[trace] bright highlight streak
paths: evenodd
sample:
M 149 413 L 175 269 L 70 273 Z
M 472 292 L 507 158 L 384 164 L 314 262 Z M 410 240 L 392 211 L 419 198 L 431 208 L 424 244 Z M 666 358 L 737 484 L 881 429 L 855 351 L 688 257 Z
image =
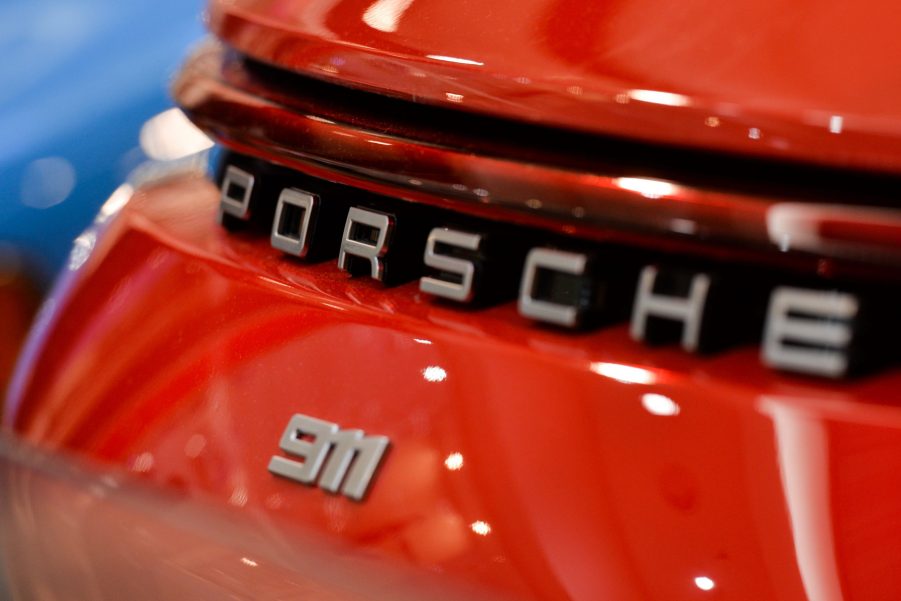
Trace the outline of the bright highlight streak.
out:
M 423 376 L 426 381 L 436 383 L 445 381 L 447 377 L 447 372 L 439 366 L 429 366 L 423 370 Z
M 213 141 L 194 125 L 190 121 L 180 109 L 172 108 L 159 114 L 147 121 L 143 126 L 139 134 L 140 145 L 145 154 L 153 160 L 168 161 L 179 159 L 208 149 L 213 146 Z
M 646 369 L 614 363 L 598 362 L 593 362 L 590 366 L 591 371 L 597 374 L 628 384 L 653 384 L 656 380 L 654 373 Z
M 829 126 L 829 131 L 834 134 L 841 134 L 843 127 L 843 117 L 841 116 L 835 115 L 830 117 Z
M 461 58 L 448 56 L 438 55 L 427 55 L 427 57 L 432 59 L 441 61 L 468 65 L 483 66 L 484 63 L 468 59 Z
M 706 591 L 710 591 L 716 586 L 714 581 L 708 577 L 704 576 L 699 576 L 694 579 L 695 585 L 700 589 Z
M 96 219 L 98 223 L 104 223 L 111 217 L 117 214 L 127 203 L 130 199 L 134 191 L 133 187 L 126 183 L 119 186 L 105 202 L 102 206 Z
M 451 471 L 458 471 L 463 467 L 464 463 L 464 458 L 462 454 L 458 452 L 451 453 L 446 459 L 444 463 L 447 469 Z
M 400 20 L 404 13 L 410 6 L 413 0 L 376 0 L 364 13 L 362 19 L 369 26 L 377 30 L 384 32 L 392 33 L 397 31 Z
M 690 104 L 689 98 L 684 95 L 666 92 L 650 90 L 642 90 L 630 90 L 627 95 L 633 99 L 638 101 L 655 104 L 678 107 L 686 106 Z
M 154 456 L 148 452 L 143 452 L 134 459 L 132 466 L 133 471 L 141 473 L 147 473 L 154 467 Z
M 678 187 L 671 183 L 665 181 L 645 178 L 634 178 L 627 177 L 623 178 L 617 178 L 614 180 L 616 185 L 623 189 L 638 193 L 647 198 L 656 199 L 666 196 L 674 196 L 678 191 Z
M 258 563 L 255 561 L 246 557 L 242 557 L 241 562 L 245 565 L 252 567 L 257 567 Z
M 483 521 L 475 521 L 470 526 L 471 530 L 476 534 L 482 536 L 486 536 L 491 533 L 491 528 L 489 524 Z
M 680 414 L 680 408 L 678 404 L 670 398 L 663 395 L 652 393 L 647 393 L 642 396 L 642 405 L 646 411 L 654 415 L 661 416 L 674 416 Z
M 75 239 L 68 258 L 67 267 L 69 271 L 77 271 L 85 264 L 93 251 L 96 241 L 96 233 L 92 230 L 87 230 Z

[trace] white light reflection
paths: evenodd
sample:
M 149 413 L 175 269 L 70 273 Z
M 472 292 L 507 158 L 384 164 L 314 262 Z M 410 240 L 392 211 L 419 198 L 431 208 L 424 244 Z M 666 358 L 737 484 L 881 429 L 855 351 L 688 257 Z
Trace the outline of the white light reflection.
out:
M 347 308 L 333 303 L 327 302 L 322 302 L 322 305 L 331 309 L 333 309 L 339 311 L 347 311 Z
M 464 96 L 456 93 L 447 92 L 446 97 L 450 102 L 459 103 L 463 102 Z
M 479 520 L 474 522 L 470 526 L 471 530 L 476 534 L 482 536 L 487 536 L 491 531 L 491 527 L 487 522 Z
M 473 60 L 456 57 L 447 56 L 439 55 L 427 55 L 427 59 L 428 58 L 441 61 L 454 63 L 468 65 L 483 66 L 484 63 Z
M 627 95 L 633 99 L 638 101 L 655 104 L 678 107 L 686 106 L 690 104 L 689 98 L 684 95 L 660 91 L 648 90 L 630 90 Z
M 446 468 L 451 471 L 458 471 L 463 467 L 464 463 L 464 458 L 462 454 L 458 452 L 455 452 L 448 455 L 444 462 Z
M 675 416 L 679 414 L 681 410 L 678 404 L 670 398 L 661 394 L 647 393 L 642 396 L 641 402 L 645 410 L 654 415 L 661 416 Z
M 834 115 L 830 117 L 829 124 L 829 131 L 834 134 L 841 134 L 843 127 L 843 116 Z
M 248 491 L 244 486 L 239 486 L 234 489 L 228 501 L 230 504 L 239 507 L 243 507 L 247 504 L 248 500 Z
M 825 419 L 816 412 L 798 406 L 797 398 L 762 397 L 760 404 L 761 411 L 771 417 L 774 423 L 778 466 L 787 507 L 796 559 L 807 598 L 819 601 L 840 601 L 844 599 L 836 547 L 833 509 L 829 501 L 833 488 L 831 481 L 830 431 Z
M 760 129 L 756 128 L 750 128 L 749 130 L 748 137 L 751 139 L 756 140 L 760 139 L 761 135 L 761 133 Z
M 105 202 L 102 206 L 96 218 L 97 223 L 105 223 L 111 217 L 115 215 L 125 206 L 132 196 L 134 189 L 130 184 L 125 183 L 120 185 Z
M 434 383 L 446 381 L 447 375 L 445 370 L 439 366 L 429 366 L 423 370 L 423 376 L 426 381 Z
M 400 19 L 413 2 L 413 0 L 376 0 L 364 13 L 362 18 L 365 24 L 379 31 L 390 33 L 397 31 Z
M 265 504 L 267 508 L 274 510 L 280 509 L 284 505 L 284 500 L 282 496 L 276 493 L 266 497 Z
M 425 345 L 431 345 L 432 341 L 426 339 L 414 338 L 414 342 Z
M 866 238 L 863 233 L 853 239 L 849 237 L 830 237 L 827 229 L 822 226 L 828 222 L 843 223 L 859 228 L 859 232 L 865 232 L 870 226 L 884 227 L 888 231 L 901 231 L 901 217 L 892 209 L 854 207 L 846 205 L 835 205 L 780 202 L 774 204 L 767 209 L 766 216 L 767 233 L 771 242 L 779 246 L 780 250 L 798 249 L 822 254 L 870 256 L 888 251 L 888 247 L 876 239 Z
M 656 199 L 666 196 L 670 196 L 675 195 L 678 191 L 678 187 L 671 183 L 665 181 L 645 178 L 638 178 L 625 177 L 614 179 L 616 185 L 623 189 L 638 193 L 647 198 Z
M 678 218 L 676 218 L 670 221 L 670 230 L 674 232 L 689 235 L 695 234 L 697 231 L 697 223 L 693 220 Z
M 69 255 L 67 267 L 69 271 L 76 271 L 84 265 L 90 256 L 96 243 L 96 235 L 94 231 L 88 230 L 76 238 Z
M 155 462 L 152 454 L 148 452 L 145 452 L 138 455 L 134 460 L 132 464 L 132 471 L 140 473 L 148 473 L 153 467 Z
M 590 365 L 590 370 L 595 373 L 627 384 L 653 384 L 656 380 L 655 374 L 648 370 L 642 368 L 614 363 L 600 362 L 592 362 Z
M 242 557 L 241 562 L 245 565 L 252 567 L 257 567 L 258 565 L 259 564 L 255 561 L 246 557 Z
M 194 125 L 179 108 L 173 108 L 159 114 L 147 121 L 141 129 L 139 138 L 141 148 L 148 157 L 154 160 L 165 161 L 175 160 L 207 150 L 213 146 L 213 141 Z
M 387 142 L 371 139 L 370 139 L 366 142 L 373 144 L 387 146 L 391 146 L 394 144 Z
M 697 587 L 698 588 L 704 591 L 708 591 L 712 590 L 716 586 L 714 581 L 710 578 L 705 576 L 699 576 L 694 579 L 694 582 Z

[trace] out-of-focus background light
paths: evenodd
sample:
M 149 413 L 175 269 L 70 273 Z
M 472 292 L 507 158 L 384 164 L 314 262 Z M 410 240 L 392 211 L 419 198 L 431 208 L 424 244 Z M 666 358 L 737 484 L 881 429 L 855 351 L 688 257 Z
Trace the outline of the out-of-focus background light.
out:
M 0 3 L 0 151 L 0 240 L 19 250 L 21 262 L 40 287 L 45 287 L 64 263 L 72 243 L 131 170 L 147 158 L 139 143 L 139 133 L 147 120 L 173 106 L 167 88 L 189 47 L 202 37 L 202 0 L 156 0 L 152 2 L 124 2 L 120 0 L 5 0 Z
M 174 108 L 169 93 L 169 83 L 192 45 L 201 40 L 203 0 L 159 0 L 138 2 L 118 0 L 3 0 L 0 4 L 0 270 L 0 392 L 0 407 L 15 358 L 40 299 L 65 263 L 75 241 L 96 216 L 104 202 L 121 186 L 131 172 L 149 159 L 170 159 L 181 151 L 210 145 Z

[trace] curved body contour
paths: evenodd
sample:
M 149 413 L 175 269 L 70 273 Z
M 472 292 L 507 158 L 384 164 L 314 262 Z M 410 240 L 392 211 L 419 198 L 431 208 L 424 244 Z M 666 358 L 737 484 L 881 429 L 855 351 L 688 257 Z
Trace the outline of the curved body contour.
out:
M 197 582 L 209 599 L 225 593 L 275 599 L 314 590 L 340 598 L 407 598 L 418 594 L 574 601 L 601 599 L 778 599 L 787 601 L 895 598 L 901 593 L 897 472 L 901 448 L 900 371 L 892 365 L 838 382 L 778 372 L 761 363 L 760 337 L 707 356 L 635 341 L 627 319 L 576 333 L 527 320 L 513 299 L 473 308 L 440 301 L 421 291 L 416 278 L 391 287 L 340 269 L 334 255 L 306 262 L 272 247 L 268 232 L 285 173 L 323 189 L 320 200 L 394 211 L 399 241 L 425 222 L 408 221 L 404 208 L 423 207 L 494 222 L 576 246 L 615 244 L 658 262 L 716 262 L 727 270 L 779 269 L 807 285 L 836 289 L 867 284 L 892 295 L 897 287 L 897 215 L 890 199 L 864 208 L 853 190 L 871 175 L 855 169 L 821 209 L 814 245 L 807 224 L 783 238 L 770 235 L 770 205 L 810 206 L 817 200 L 784 185 L 785 195 L 747 193 L 676 173 L 663 193 L 648 192 L 644 173 L 607 173 L 589 162 L 569 165 L 550 151 L 519 150 L 460 132 L 437 132 L 398 110 L 395 121 L 363 108 L 354 116 L 339 88 L 354 87 L 544 128 L 616 144 L 622 135 L 667 152 L 738 153 L 736 172 L 748 155 L 823 174 L 793 161 L 884 172 L 876 182 L 894 182 L 896 133 L 892 106 L 864 104 L 876 96 L 875 72 L 833 62 L 833 70 L 870 94 L 853 95 L 816 73 L 825 66 L 809 55 L 824 44 L 814 21 L 787 54 L 822 85 L 816 91 L 788 77 L 792 62 L 773 67 L 776 34 L 815 9 L 800 4 L 773 21 L 768 4 L 720 6 L 720 21 L 698 11 L 711 3 L 669 5 L 665 29 L 663 4 L 527 3 L 517 8 L 441 2 L 213 2 L 210 26 L 225 43 L 247 57 L 201 49 L 175 85 L 176 98 L 193 119 L 232 150 L 254 158 L 240 164 L 270 195 L 245 222 L 222 214 L 222 190 L 198 174 L 173 177 L 117 194 L 78 243 L 20 365 L 3 421 L 27 444 L 88 458 L 96 469 L 130 473 L 168 496 L 143 505 L 124 493 L 124 507 L 138 510 L 122 546 L 157 549 L 158 539 L 139 535 L 182 499 L 234 519 L 236 536 L 218 542 L 227 552 L 190 554 L 196 535 L 170 564 L 147 558 L 84 585 L 96 598 L 120 598 L 149 561 L 156 593 L 181 596 Z M 290 419 L 298 414 L 391 441 L 361 501 L 274 475 L 270 468 Z M 40 464 L 5 444 L 0 455 L 0 473 L 14 495 L 2 516 L 25 545 L 20 566 L 46 556 L 58 574 L 69 566 L 50 534 L 110 536 L 108 523 L 14 520 L 45 482 L 26 474 Z M 875 57 L 881 29 L 862 35 L 863 8 L 848 8 L 847 35 L 859 43 L 857 58 Z M 369 567 L 311 573 L 317 554 L 358 559 Z M 86 507 L 111 494 L 102 478 L 83 495 Z M 261 591 L 251 569 L 264 566 L 273 586 Z M 295 72 L 267 77 L 257 59 Z M 300 548 L 312 563 L 285 566 Z M 62 600 L 70 591 L 59 581 L 48 589 Z M 548 190 L 539 198 L 528 195 L 530 182 Z M 198 518 L 194 532 L 222 524 Z M 696 227 L 682 232 L 669 227 L 679 219 Z M 754 28 L 764 28 L 755 42 L 740 42 Z M 688 70 L 704 58 L 712 61 L 707 71 Z M 341 85 L 318 89 L 309 76 Z M 41 502 L 38 511 L 55 516 L 56 506 Z M 391 578 L 372 577 L 389 565 Z
M 213 0 L 210 9 L 210 29 L 231 46 L 256 58 L 321 78 L 433 104 L 581 130 L 673 144 L 879 170 L 901 168 L 901 82 L 893 75 L 892 60 L 901 51 L 895 29 L 900 8 L 889 0 L 872 0 L 851 4 L 837 1 L 784 3 L 747 0 L 725 4 L 709 0 L 619 0 L 607 3 L 576 0 L 531 0 L 511 5 L 503 1 L 389 0 L 362 2 L 358 0 Z

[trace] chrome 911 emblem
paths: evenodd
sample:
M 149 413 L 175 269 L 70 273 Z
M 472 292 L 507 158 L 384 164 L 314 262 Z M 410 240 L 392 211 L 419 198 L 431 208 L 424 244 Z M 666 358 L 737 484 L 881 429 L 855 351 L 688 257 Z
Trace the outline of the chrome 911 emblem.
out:
M 354 429 L 342 430 L 336 424 L 296 413 L 291 419 L 280 441 L 280 447 L 285 453 L 304 459 L 299 461 L 278 456 L 271 457 L 268 470 L 274 474 L 313 486 L 318 481 L 318 486 L 330 492 L 343 494 L 355 500 L 361 500 L 364 496 L 376 470 L 389 444 L 388 438 L 383 436 L 365 436 L 361 430 Z

